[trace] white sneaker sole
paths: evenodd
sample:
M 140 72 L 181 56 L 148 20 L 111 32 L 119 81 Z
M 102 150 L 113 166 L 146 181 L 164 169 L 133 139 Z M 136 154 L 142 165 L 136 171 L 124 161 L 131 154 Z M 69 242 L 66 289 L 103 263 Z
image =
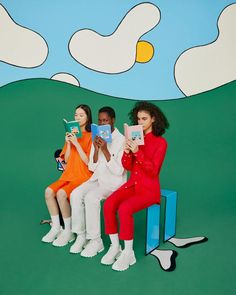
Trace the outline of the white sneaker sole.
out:
M 133 259 L 126 268 L 121 269 L 117 269 L 112 267 L 112 269 L 116 271 L 121 271 L 119 272 L 127 270 L 129 267 L 130 266 L 134 265 L 136 263 L 136 259 L 134 257 L 134 261 Z
M 70 253 L 73 254 L 78 254 L 82 252 L 83 248 L 81 249 L 74 251 L 76 250 L 70 250 Z
M 73 242 L 75 239 L 75 237 L 72 237 L 67 243 L 60 245 L 59 245 L 52 243 L 53 246 L 58 247 L 63 247 L 67 245 L 69 243 Z M 55 240 L 54 239 L 54 241 L 55 241 Z
M 71 250 L 70 248 L 70 253 L 72 254 L 76 254 L 81 253 L 86 246 L 87 243 L 85 243 L 82 247 L 77 250 Z
M 47 244 L 53 243 L 56 238 L 51 241 L 50 239 L 50 241 L 46 240 L 43 240 L 43 238 L 40 240 L 44 243 L 49 243 Z
M 105 265 L 109 265 L 108 266 L 113 264 L 119 257 L 121 255 L 121 251 L 114 257 L 113 261 L 109 262 L 103 262 L 101 259 L 101 264 Z
M 59 231 L 55 237 L 53 237 L 55 238 L 49 241 L 45 240 L 44 239 L 43 241 L 44 237 L 40 240 L 44 243 L 53 243 L 54 241 L 59 235 L 61 231 Z
M 104 250 L 104 247 L 98 251 L 93 255 L 89 255 L 83 254 L 81 252 L 81 256 L 87 258 L 91 258 L 96 256 L 96 255 Z

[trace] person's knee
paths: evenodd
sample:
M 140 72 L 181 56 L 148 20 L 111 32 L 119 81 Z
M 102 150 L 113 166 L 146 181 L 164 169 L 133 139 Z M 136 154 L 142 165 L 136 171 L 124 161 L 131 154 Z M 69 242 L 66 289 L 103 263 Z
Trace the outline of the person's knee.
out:
M 49 187 L 48 186 L 45 190 L 45 197 L 46 201 L 47 201 L 55 197 L 55 192 Z
M 85 195 L 84 200 L 85 206 L 88 205 L 96 205 L 100 204 L 100 199 L 98 195 L 97 196 L 96 191 L 91 191 L 89 192 Z
M 111 199 L 109 199 L 109 196 L 104 203 L 103 210 L 104 210 L 104 214 L 105 214 L 116 211 L 116 208 L 114 202 L 111 201 Z
M 79 195 L 77 191 L 77 188 L 73 190 L 70 195 L 70 201 L 71 203 L 76 201 L 76 200 Z
M 56 197 L 59 203 L 62 202 L 64 202 L 67 198 L 66 192 L 63 190 L 62 189 L 58 190 L 58 192 L 56 193 Z
M 121 204 L 119 207 L 118 212 L 119 218 L 124 216 L 131 215 L 132 215 L 132 209 L 126 204 Z
M 83 202 L 84 197 L 81 191 L 77 189 L 75 189 L 71 192 L 70 197 L 70 202 L 71 206 L 77 206 L 82 204 Z

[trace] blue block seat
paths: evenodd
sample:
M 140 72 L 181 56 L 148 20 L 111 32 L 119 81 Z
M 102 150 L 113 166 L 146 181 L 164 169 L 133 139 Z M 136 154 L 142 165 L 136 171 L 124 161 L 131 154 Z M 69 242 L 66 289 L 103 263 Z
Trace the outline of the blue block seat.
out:
M 160 210 L 162 205 L 155 204 L 147 208 L 147 210 L 146 239 L 145 252 L 146 256 L 160 245 Z M 164 210 L 165 214 L 164 221 L 164 242 L 175 236 L 176 232 L 176 221 L 177 199 L 177 192 L 169 190 L 163 189 L 161 191 L 161 199 L 165 198 L 165 206 Z

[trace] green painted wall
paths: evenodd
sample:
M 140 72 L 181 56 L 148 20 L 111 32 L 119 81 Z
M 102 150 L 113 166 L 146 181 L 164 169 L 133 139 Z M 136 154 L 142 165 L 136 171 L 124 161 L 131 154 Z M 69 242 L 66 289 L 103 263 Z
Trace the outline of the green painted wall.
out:
M 73 119 L 74 107 L 81 103 L 88 103 L 93 110 L 94 121 L 96 122 L 98 109 L 106 104 L 115 108 L 117 115 L 117 126 L 122 131 L 122 124 L 129 121 L 127 115 L 135 102 L 106 96 L 66 84 L 46 79 L 36 79 L 16 82 L 0 88 L 0 100 L 1 168 L 0 173 L 1 187 L 0 225 L 1 229 L 0 258 L 0 294 L 74 294 L 82 291 L 88 294 L 141 294 L 145 293 L 182 294 L 231 294 L 236 287 L 233 270 L 236 266 L 234 251 L 236 242 L 235 233 L 236 219 L 235 211 L 236 207 L 235 164 L 236 136 L 235 131 L 236 81 L 209 92 L 185 99 L 156 102 L 166 114 L 170 122 L 170 127 L 165 136 L 169 145 L 161 176 L 162 187 L 179 191 L 178 206 L 177 237 L 187 237 L 199 235 L 207 235 L 209 242 L 184 249 L 178 249 L 177 266 L 175 272 L 169 273 L 162 271 L 154 257 L 144 255 L 145 227 L 145 211 L 136 214 L 135 247 L 138 263 L 125 273 L 117 273 L 99 264 L 102 254 L 92 259 L 83 259 L 78 255 L 69 255 L 69 247 L 58 249 L 40 242 L 41 237 L 47 230 L 47 226 L 39 226 L 39 219 L 49 217 L 44 202 L 44 188 L 59 176 L 53 156 L 54 150 L 63 145 L 64 131 L 61 118 Z M 161 245 L 161 249 L 175 249 L 172 245 L 167 244 Z M 105 236 L 106 247 L 110 243 Z

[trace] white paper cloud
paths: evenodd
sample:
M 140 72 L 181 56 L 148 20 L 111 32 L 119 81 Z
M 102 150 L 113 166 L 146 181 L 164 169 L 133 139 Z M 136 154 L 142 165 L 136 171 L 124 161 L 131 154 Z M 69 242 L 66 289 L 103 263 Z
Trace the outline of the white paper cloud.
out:
M 120 73 L 129 70 L 134 65 L 136 56 L 136 48 L 137 42 L 140 38 L 143 35 L 155 27 L 160 22 L 160 11 L 156 6 L 150 3 L 143 3 L 136 6 L 128 12 L 114 32 L 114 33 L 108 36 L 103 36 L 89 29 L 84 29 L 77 32 L 73 35 L 69 43 L 69 50 L 74 59 L 84 66 L 93 70 L 105 73 Z
M 16 66 L 30 68 L 39 66 L 46 60 L 48 53 L 48 49 L 47 44 L 43 38 L 37 33 L 27 28 L 25 28 L 15 23 L 9 15 L 3 6 L 0 3 L 0 61 Z
M 182 54 L 177 61 L 175 67 L 175 77 L 178 85 L 182 92 L 188 96 L 206 91 L 217 87 L 227 83 L 236 79 L 236 3 L 225 8 L 219 18 L 218 22 L 219 34 L 217 39 L 213 43 L 203 46 L 196 47 L 189 49 Z
M 72 75 L 67 73 L 58 73 L 54 75 L 51 78 L 51 79 L 59 81 L 68 83 L 76 86 L 80 86 L 80 82 Z

